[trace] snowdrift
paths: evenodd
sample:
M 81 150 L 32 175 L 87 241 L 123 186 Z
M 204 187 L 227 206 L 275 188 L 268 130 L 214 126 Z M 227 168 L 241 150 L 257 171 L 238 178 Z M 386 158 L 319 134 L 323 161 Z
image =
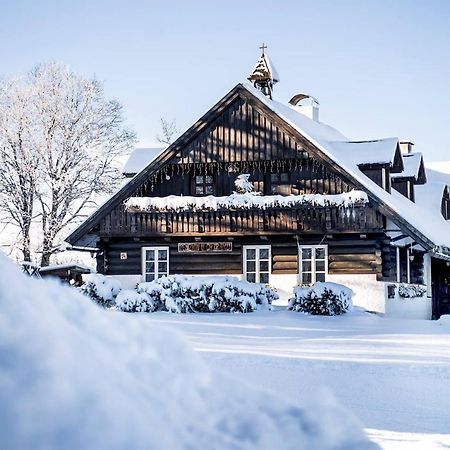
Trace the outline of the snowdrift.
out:
M 64 450 L 236 449 L 357 450 L 378 448 L 367 440 L 356 420 L 328 397 L 317 399 L 313 404 L 299 406 L 288 404 L 271 394 L 257 390 L 212 371 L 174 330 L 156 329 L 144 315 L 131 315 L 105 311 L 71 288 L 61 286 L 57 282 L 27 278 L 4 256 L 0 254 L 0 447 L 10 450 Z

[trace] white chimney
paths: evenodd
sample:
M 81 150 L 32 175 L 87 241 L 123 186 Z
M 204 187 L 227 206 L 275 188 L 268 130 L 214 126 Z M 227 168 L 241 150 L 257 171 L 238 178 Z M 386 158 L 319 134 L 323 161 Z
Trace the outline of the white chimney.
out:
M 317 122 L 319 121 L 319 104 L 318 100 L 314 97 L 303 93 L 301 93 L 294 96 L 289 102 L 290 104 L 294 106 L 297 111 L 313 120 Z
M 408 154 L 413 152 L 413 149 L 414 143 L 410 141 L 401 141 L 400 144 L 400 148 L 402 153 L 404 154 Z

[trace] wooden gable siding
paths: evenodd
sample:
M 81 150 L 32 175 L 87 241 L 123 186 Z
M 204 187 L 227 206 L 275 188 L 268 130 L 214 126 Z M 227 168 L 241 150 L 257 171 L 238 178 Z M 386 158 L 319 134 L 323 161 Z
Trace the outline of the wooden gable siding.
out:
M 239 97 L 202 131 L 165 164 L 161 169 L 153 174 L 134 191 L 133 196 L 195 195 L 192 179 L 197 175 L 210 175 L 214 177 L 215 195 L 230 195 L 234 189 L 234 181 L 239 173 L 251 173 L 251 180 L 263 187 L 262 193 L 270 194 L 270 175 L 274 173 L 289 173 L 291 180 L 291 194 L 318 193 L 332 194 L 346 192 L 356 187 L 342 178 L 331 168 L 321 162 L 301 145 L 279 124 L 275 124 L 271 118 L 256 106 Z
M 182 150 L 181 155 L 176 157 L 173 162 L 181 164 L 193 164 L 217 162 L 233 162 L 248 161 L 279 160 L 298 157 L 298 153 L 301 149 L 298 143 L 278 126 L 258 108 L 250 104 L 242 98 L 237 98 L 231 105 L 191 142 Z

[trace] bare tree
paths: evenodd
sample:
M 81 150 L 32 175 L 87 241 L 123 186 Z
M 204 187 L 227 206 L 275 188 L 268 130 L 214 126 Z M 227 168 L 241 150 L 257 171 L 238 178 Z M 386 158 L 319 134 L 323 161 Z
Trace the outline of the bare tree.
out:
M 36 143 L 34 137 L 36 125 L 36 117 L 29 107 L 33 100 L 34 92 L 23 77 L 20 77 L 9 81 L 3 81 L 0 86 L 0 213 L 3 224 L 11 224 L 18 227 L 21 237 L 21 250 L 25 261 L 31 261 L 31 239 L 30 234 L 33 217 L 33 213 L 38 177 L 38 169 L 39 161 L 35 147 Z
M 52 254 L 57 250 L 57 243 L 62 231 L 70 224 L 80 219 L 87 207 L 93 205 L 100 194 L 110 193 L 116 187 L 121 174 L 114 162 L 118 156 L 127 152 L 135 141 L 135 135 L 124 126 L 123 108 L 117 101 L 105 99 L 102 84 L 95 79 L 86 79 L 69 70 L 65 65 L 51 63 L 37 67 L 28 74 L 25 84 L 32 94 L 27 104 L 27 115 L 31 116 L 33 125 L 29 131 L 33 145 L 32 155 L 37 161 L 34 186 L 29 181 L 29 190 L 33 192 L 34 214 L 38 216 L 42 234 L 42 249 L 41 266 L 48 265 Z
M 160 118 L 161 126 L 161 132 L 157 136 L 157 141 L 163 144 L 169 145 L 173 142 L 175 137 L 177 136 L 179 132 L 176 126 L 176 119 L 169 121 L 164 118 Z

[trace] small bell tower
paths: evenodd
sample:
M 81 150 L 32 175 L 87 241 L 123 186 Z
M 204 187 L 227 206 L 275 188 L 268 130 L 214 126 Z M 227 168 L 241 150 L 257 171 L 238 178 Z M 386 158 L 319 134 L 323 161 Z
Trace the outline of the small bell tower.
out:
M 273 87 L 275 83 L 279 82 L 279 77 L 276 70 L 265 51 L 268 47 L 263 43 L 260 48 L 262 52 L 260 57 L 252 72 L 248 78 L 248 80 L 252 82 L 255 87 L 263 92 L 267 96 L 272 100 Z

